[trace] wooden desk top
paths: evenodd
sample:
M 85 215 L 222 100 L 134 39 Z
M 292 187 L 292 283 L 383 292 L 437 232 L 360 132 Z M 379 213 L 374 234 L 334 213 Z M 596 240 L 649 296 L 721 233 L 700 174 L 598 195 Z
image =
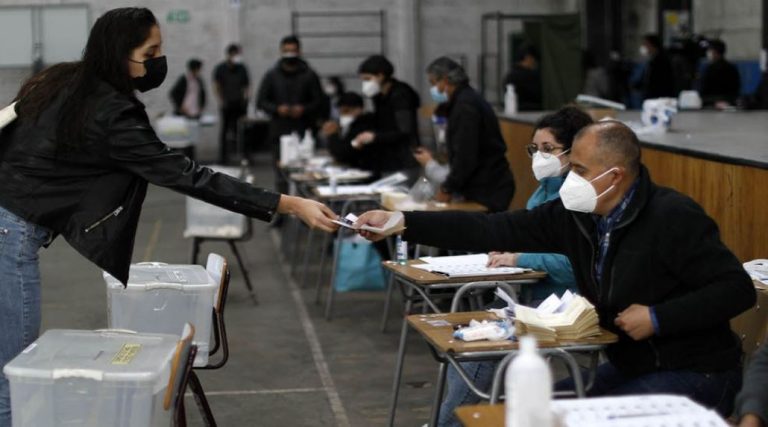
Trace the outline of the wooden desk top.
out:
M 505 408 L 504 404 L 499 404 L 493 405 L 486 404 L 482 405 L 470 405 L 458 407 L 455 411 L 458 418 L 464 427 L 503 427 L 505 424 Z
M 479 203 L 470 201 L 442 203 L 432 201 L 427 202 L 426 209 L 420 210 L 419 208 L 414 210 L 435 212 L 446 211 L 455 211 L 478 212 L 486 212 L 489 210 L 485 206 Z M 381 203 L 383 208 L 390 211 L 398 211 L 397 206 L 388 199 L 385 203 Z
M 462 277 L 448 277 L 412 267 L 413 265 L 425 263 L 420 260 L 409 260 L 407 265 L 401 265 L 393 261 L 385 261 L 382 263 L 385 268 L 391 271 L 396 275 L 404 278 L 409 281 L 418 285 L 428 285 L 452 283 L 465 283 L 481 281 L 517 281 L 522 280 L 529 281 L 537 281 L 547 277 L 546 273 L 537 271 L 525 273 L 488 276 Z
M 465 312 L 434 314 L 423 314 L 411 315 L 407 317 L 407 322 L 441 353 L 456 353 L 485 352 L 511 350 L 516 350 L 519 346 L 518 342 L 508 340 L 496 341 L 481 341 L 467 342 L 452 338 L 455 327 L 459 325 L 467 325 L 473 319 L 480 321 L 485 320 L 498 320 L 497 316 L 490 312 L 482 311 Z M 550 343 L 539 343 L 540 348 L 567 347 L 585 345 L 605 345 L 617 342 L 619 338 L 611 332 L 601 329 L 602 334 L 598 336 L 574 341 L 562 341 Z

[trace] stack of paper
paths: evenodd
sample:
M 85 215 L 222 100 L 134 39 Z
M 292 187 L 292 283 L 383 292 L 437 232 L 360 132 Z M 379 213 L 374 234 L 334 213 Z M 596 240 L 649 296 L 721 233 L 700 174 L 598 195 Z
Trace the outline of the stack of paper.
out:
M 528 269 L 515 267 L 487 267 L 488 259 L 488 254 L 474 254 L 472 255 L 451 256 L 437 257 L 423 257 L 419 259 L 426 264 L 413 265 L 413 267 L 438 274 L 442 274 L 451 277 L 465 277 L 488 276 L 518 274 L 532 270 Z
M 686 397 L 669 395 L 640 395 L 632 396 L 580 399 L 570 399 L 556 400 L 552 402 L 552 409 L 554 413 L 558 414 L 564 427 L 588 426 L 601 427 L 725 427 L 729 425 L 713 411 L 705 408 Z
M 535 336 L 540 342 L 569 341 L 600 335 L 599 320 L 594 306 L 582 296 L 572 294 L 570 291 L 566 291 L 562 298 L 558 298 L 554 293 L 536 308 L 519 305 L 515 305 L 514 309 L 518 336 L 529 334 Z

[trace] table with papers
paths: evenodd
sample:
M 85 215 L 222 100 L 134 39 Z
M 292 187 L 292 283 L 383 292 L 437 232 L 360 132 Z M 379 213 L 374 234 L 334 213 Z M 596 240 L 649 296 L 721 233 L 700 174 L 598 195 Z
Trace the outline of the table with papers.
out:
M 562 427 L 727 427 L 728 425 L 716 412 L 707 409 L 683 396 L 663 395 L 640 395 L 630 396 L 556 400 L 552 402 L 552 411 L 560 418 Z M 465 427 L 504 427 L 505 408 L 504 404 L 463 406 L 456 409 L 457 416 Z

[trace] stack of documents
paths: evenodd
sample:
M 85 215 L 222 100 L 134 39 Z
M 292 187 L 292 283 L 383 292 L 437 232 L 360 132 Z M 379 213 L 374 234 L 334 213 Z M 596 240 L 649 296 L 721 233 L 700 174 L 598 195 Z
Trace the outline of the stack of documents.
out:
M 713 411 L 705 408 L 686 397 L 669 395 L 639 395 L 632 396 L 580 399 L 568 399 L 556 400 L 552 402 L 552 410 L 560 417 L 562 426 L 567 427 L 587 426 L 600 427 L 725 427 L 729 425 Z
M 415 268 L 450 277 L 465 277 L 488 276 L 519 274 L 530 271 L 529 269 L 514 267 L 487 267 L 488 259 L 488 254 L 474 254 L 472 255 L 451 256 L 437 257 L 423 257 L 419 259 L 426 264 L 421 264 L 413 265 Z
M 527 307 L 519 304 L 514 307 L 516 326 L 518 336 L 529 334 L 535 336 L 539 342 L 571 341 L 582 339 L 600 334 L 599 321 L 595 308 L 590 302 L 583 297 L 566 291 L 560 299 L 554 293 L 536 308 Z
M 743 266 L 752 279 L 760 282 L 764 284 L 768 285 L 768 260 L 764 259 L 756 259 L 743 264 Z
M 367 185 L 353 185 L 333 186 L 329 185 L 317 187 L 317 191 L 320 196 L 343 195 L 371 195 L 394 191 L 398 185 L 407 181 L 408 177 L 400 172 L 398 172 Z

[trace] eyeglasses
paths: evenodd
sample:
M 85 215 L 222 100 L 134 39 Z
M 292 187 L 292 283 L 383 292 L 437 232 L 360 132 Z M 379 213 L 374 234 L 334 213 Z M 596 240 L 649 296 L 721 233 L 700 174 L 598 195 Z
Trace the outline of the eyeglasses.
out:
M 535 143 L 531 143 L 526 146 L 526 151 L 529 157 L 533 157 L 536 152 L 541 152 L 544 157 L 547 158 L 551 155 L 557 150 L 561 151 L 561 152 L 565 150 L 564 147 L 559 147 L 551 145 L 547 143 L 543 143 L 540 151 L 539 147 Z

